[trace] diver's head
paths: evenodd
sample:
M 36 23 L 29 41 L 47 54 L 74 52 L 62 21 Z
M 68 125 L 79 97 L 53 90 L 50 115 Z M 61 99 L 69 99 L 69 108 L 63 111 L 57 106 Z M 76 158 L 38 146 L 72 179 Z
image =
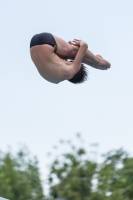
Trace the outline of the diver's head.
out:
M 72 82 L 70 83 L 79 84 L 85 82 L 88 78 L 88 73 L 86 67 L 82 64 L 81 63 L 81 67 L 79 71 L 70 79 L 68 81 Z

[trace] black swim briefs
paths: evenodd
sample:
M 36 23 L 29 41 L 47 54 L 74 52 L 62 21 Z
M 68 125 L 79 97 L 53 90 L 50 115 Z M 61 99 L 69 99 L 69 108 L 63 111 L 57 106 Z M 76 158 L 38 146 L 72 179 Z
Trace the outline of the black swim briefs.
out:
M 57 48 L 57 45 L 55 40 L 52 34 L 51 33 L 47 33 L 46 32 L 38 34 L 37 34 L 32 37 L 30 44 L 30 48 L 34 46 L 39 45 L 47 44 L 53 47 L 54 48 L 54 52 L 56 52 Z

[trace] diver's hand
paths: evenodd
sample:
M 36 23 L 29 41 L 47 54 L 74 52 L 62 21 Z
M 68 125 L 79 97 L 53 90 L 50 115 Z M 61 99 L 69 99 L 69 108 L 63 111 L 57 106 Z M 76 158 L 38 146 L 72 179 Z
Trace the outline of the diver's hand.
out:
M 88 46 L 86 42 L 82 40 L 74 39 L 73 41 L 69 41 L 68 43 L 75 46 L 81 47 L 83 45 L 87 45 Z

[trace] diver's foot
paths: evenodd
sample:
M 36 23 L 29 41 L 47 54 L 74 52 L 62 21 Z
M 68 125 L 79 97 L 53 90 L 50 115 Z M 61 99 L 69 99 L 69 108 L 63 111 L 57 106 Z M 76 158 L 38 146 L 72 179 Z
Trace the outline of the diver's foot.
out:
M 107 60 L 103 59 L 104 58 L 100 55 L 96 55 L 96 56 L 98 59 L 98 63 L 96 67 L 97 69 L 106 70 L 110 68 L 111 66 L 111 65 Z

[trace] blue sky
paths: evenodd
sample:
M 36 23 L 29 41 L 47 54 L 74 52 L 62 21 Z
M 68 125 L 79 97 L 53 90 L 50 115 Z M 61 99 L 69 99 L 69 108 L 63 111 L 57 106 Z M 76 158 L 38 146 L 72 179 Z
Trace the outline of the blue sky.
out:
M 76 133 L 80 132 L 86 144 L 95 143 L 99 143 L 99 153 L 106 152 L 111 149 L 122 147 L 133 155 L 133 80 L 132 76 L 133 72 L 133 28 L 132 24 L 133 14 L 133 1 L 115 0 L 110 1 L 104 0 L 95 0 L 91 1 L 87 0 L 70 1 L 52 0 L 47 1 L 43 0 L 30 0 L 26 1 L 14 0 L 1 0 L 0 17 L 1 30 L 0 35 L 1 40 L 0 43 L 0 92 L 1 96 L 0 101 L 0 149 L 6 151 L 9 145 L 16 151 L 19 145 L 23 144 L 27 145 L 31 152 L 39 158 L 42 168 L 47 164 L 46 153 L 50 151 L 52 146 L 57 144 L 60 139 L 69 139 L 74 142 Z M 112 66 L 110 70 L 102 71 L 88 67 L 89 73 L 89 79 L 86 83 L 79 85 L 74 85 L 66 81 L 57 85 L 46 82 L 38 73 L 30 58 L 29 49 L 30 40 L 33 35 L 44 31 L 50 32 L 68 41 L 77 38 L 85 40 L 88 44 L 90 50 L 95 54 L 100 54 L 105 58 L 111 62 Z

